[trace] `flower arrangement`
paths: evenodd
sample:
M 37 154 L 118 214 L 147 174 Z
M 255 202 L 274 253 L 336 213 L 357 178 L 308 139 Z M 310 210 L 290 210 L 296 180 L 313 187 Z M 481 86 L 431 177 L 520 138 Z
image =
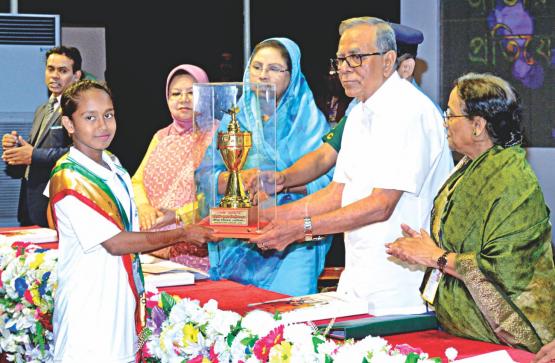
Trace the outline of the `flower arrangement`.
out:
M 305 324 L 283 324 L 278 316 L 262 311 L 253 311 L 242 317 L 235 312 L 219 310 L 216 300 L 211 300 L 202 306 L 198 301 L 171 296 L 166 293 L 148 292 L 147 297 L 147 332 L 148 340 L 142 350 L 144 362 L 151 363 L 181 362 L 202 363 L 256 363 L 263 362 L 278 363 L 309 362 L 336 363 L 351 362 L 374 363 L 378 362 L 413 363 L 441 362 L 436 358 L 429 358 L 426 353 L 406 345 L 390 346 L 387 341 L 379 337 L 368 337 L 357 342 L 350 340 L 340 344 L 327 338 L 315 327 Z M 57 250 L 47 250 L 35 245 L 17 242 L 13 244 L 0 240 L 0 350 L 8 361 L 37 363 L 52 361 L 54 347 L 51 321 L 53 310 L 53 299 L 56 289 L 56 276 Z
M 38 246 L 19 242 L 11 243 L 0 241 L 0 352 L 5 352 L 7 360 L 19 362 L 36 362 L 51 361 L 53 357 L 53 338 L 51 320 L 53 308 L 53 297 L 56 287 L 56 271 L 57 251 L 42 249 Z
M 197 300 L 181 299 L 163 292 L 159 294 L 149 293 L 147 304 L 148 315 L 147 326 L 151 335 L 143 350 L 144 359 L 150 363 L 190 362 L 195 363 L 253 363 L 266 362 L 275 363 L 298 362 L 318 362 L 327 363 L 360 362 L 364 363 L 381 362 L 412 363 L 441 362 L 437 358 L 429 359 L 426 353 L 406 345 L 391 347 L 386 340 L 379 337 L 368 337 L 357 342 L 350 340 L 341 345 L 332 340 L 328 340 L 316 328 L 306 324 L 281 324 L 279 315 L 272 315 L 263 311 L 253 311 L 242 317 L 234 312 L 218 310 L 216 301 L 210 300 L 203 307 Z

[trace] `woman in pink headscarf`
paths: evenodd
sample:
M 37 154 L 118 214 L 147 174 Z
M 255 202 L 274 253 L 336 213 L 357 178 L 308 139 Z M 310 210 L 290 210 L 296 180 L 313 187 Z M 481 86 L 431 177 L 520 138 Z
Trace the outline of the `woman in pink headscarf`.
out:
M 193 127 L 193 116 L 192 87 L 193 83 L 207 83 L 208 78 L 205 72 L 197 66 L 185 64 L 175 67 L 169 74 L 166 85 L 166 94 L 167 102 L 173 121 L 170 125 L 156 132 L 138 169 L 132 179 L 134 194 L 139 213 L 141 229 L 147 230 L 157 226 L 157 222 L 169 211 L 175 211 L 184 223 L 190 222 L 194 210 L 193 205 L 196 199 L 196 189 L 194 181 L 194 172 L 203 158 L 206 148 L 211 140 L 212 132 L 200 132 Z M 198 246 L 187 243 L 181 243 L 156 252 L 157 256 L 171 259 L 188 266 L 207 271 L 209 266 L 206 246 Z M 177 228 L 175 223 L 163 229 Z

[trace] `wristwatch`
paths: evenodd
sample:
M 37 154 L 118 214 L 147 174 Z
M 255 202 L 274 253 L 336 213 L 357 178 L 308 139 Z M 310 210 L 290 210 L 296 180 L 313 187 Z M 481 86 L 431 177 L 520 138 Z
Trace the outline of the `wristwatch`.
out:
M 439 270 L 443 273 L 448 261 L 447 258 L 448 254 L 452 253 L 448 251 L 446 251 L 438 258 L 437 263 L 436 261 Z
M 305 241 L 312 241 L 313 239 L 312 224 L 311 217 L 307 216 L 308 217 L 304 217 L 304 233 L 305 237 L 304 238 Z

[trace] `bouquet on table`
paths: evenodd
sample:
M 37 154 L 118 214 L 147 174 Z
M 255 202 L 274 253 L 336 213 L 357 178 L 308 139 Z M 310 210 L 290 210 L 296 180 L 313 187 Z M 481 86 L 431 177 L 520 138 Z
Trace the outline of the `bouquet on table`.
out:
M 379 362 L 417 363 L 432 362 L 440 362 L 440 359 L 429 359 L 428 355 L 419 350 L 406 345 L 393 348 L 381 337 L 368 337 L 357 342 L 351 341 L 340 344 L 326 338 L 315 327 L 303 323 L 289 324 L 282 324 L 278 315 L 273 315 L 263 311 L 253 311 L 242 317 L 235 312 L 218 310 L 216 301 L 210 300 L 202 307 L 198 301 L 171 296 L 164 292 L 160 294 L 149 293 L 147 303 L 148 318 L 147 325 L 151 335 L 143 349 L 143 357 L 148 363 L 167 362 L 217 363 L 238 362 L 251 363 L 268 362 L 272 363 L 291 362 L 318 362 L 327 363 L 360 362 L 364 363 Z
M 0 352 L 4 352 L 8 361 L 25 362 L 38 362 L 51 361 L 53 357 L 53 338 L 51 322 L 53 307 L 53 297 L 56 287 L 56 275 L 57 250 L 42 249 L 38 246 L 19 242 L 12 243 L 0 240 Z

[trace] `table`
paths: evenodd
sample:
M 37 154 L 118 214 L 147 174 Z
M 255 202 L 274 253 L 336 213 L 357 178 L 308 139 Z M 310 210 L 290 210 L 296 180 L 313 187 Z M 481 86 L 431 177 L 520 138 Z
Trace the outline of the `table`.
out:
M 243 315 L 253 309 L 246 306 L 251 303 L 263 302 L 268 300 L 287 297 L 286 295 L 258 288 L 250 285 L 246 286 L 238 283 L 226 280 L 215 281 L 205 280 L 199 281 L 194 285 L 180 286 L 161 288 L 160 290 L 171 294 L 198 300 L 203 304 L 210 299 L 218 300 L 218 307 L 223 310 L 231 310 Z M 416 332 L 392 335 L 384 337 L 393 345 L 405 343 L 422 349 L 432 357 L 441 357 L 443 361 L 447 361 L 444 352 L 449 347 L 454 347 L 459 353 L 457 359 L 461 359 L 499 350 L 506 350 L 515 362 L 529 363 L 534 355 L 529 352 L 505 346 L 457 337 L 438 330 L 428 330 L 426 331 Z M 44 248 L 57 248 L 57 242 L 38 244 Z M 337 321 L 367 317 L 367 314 L 353 317 L 339 319 Z M 20 227 L 22 229 L 37 227 Z
M 202 280 L 193 285 L 160 288 L 160 290 L 171 294 L 198 300 L 203 304 L 210 299 L 217 299 L 219 308 L 225 310 L 231 310 L 243 315 L 252 309 L 247 307 L 248 304 L 286 297 L 286 295 L 261 289 L 251 285 L 247 286 L 227 280 L 214 281 L 208 280 Z M 392 335 L 384 337 L 393 345 L 405 343 L 422 349 L 432 357 L 441 357 L 443 361 L 447 362 L 444 352 L 449 347 L 453 347 L 459 352 L 458 359 L 466 358 L 485 353 L 500 350 L 506 350 L 515 362 L 529 363 L 534 355 L 529 352 L 505 346 L 457 337 L 438 330 L 428 330 L 426 331 L 416 332 Z

